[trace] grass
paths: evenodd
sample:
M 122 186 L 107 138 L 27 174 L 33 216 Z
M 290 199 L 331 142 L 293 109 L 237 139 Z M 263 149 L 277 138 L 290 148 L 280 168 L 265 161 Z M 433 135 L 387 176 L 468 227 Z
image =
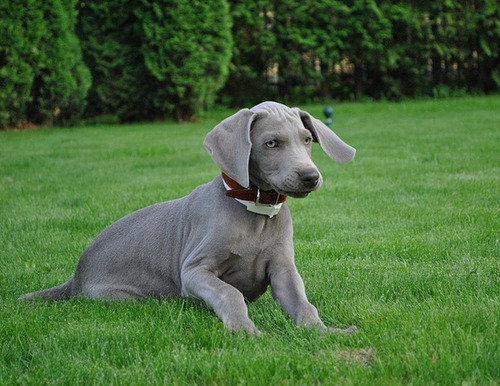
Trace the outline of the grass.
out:
M 59 284 L 71 277 L 83 248 L 106 226 L 134 210 L 153 203 L 183 196 L 202 182 L 209 182 L 218 172 L 202 145 L 205 133 L 231 112 L 215 113 L 194 124 L 163 123 L 101 126 L 21 132 L 0 132 L 0 384 L 403 384 L 500 384 L 500 250 L 499 246 L 500 182 L 500 96 L 401 103 L 345 104 L 335 106 L 334 127 L 340 136 L 359 150 L 355 161 L 347 165 L 334 164 L 315 146 L 313 157 L 326 180 L 322 189 L 303 200 L 288 200 L 294 218 L 296 261 L 310 297 L 326 324 L 343 328 L 355 323 L 361 332 L 353 337 L 332 336 L 294 327 L 268 293 L 248 307 L 250 316 L 264 335 L 259 338 L 227 333 L 215 315 L 204 306 L 184 300 L 111 303 L 78 299 L 63 302 L 19 304 L 15 300 L 23 293 Z M 301 106 L 320 118 L 323 105 Z

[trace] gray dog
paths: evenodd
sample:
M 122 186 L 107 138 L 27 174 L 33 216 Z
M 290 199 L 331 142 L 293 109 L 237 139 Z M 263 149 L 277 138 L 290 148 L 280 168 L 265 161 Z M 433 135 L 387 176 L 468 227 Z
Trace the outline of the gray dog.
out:
M 314 140 L 332 160 L 342 163 L 352 161 L 356 150 L 346 144 L 320 121 L 301 110 L 273 102 L 265 102 L 250 109 L 243 109 L 220 123 L 207 135 L 204 144 L 222 173 L 209 183 L 198 187 L 187 197 L 150 206 L 126 216 L 105 229 L 89 246 L 80 258 L 74 277 L 64 284 L 45 290 L 25 295 L 19 299 L 65 299 L 79 295 L 95 299 L 118 300 L 126 299 L 190 297 L 199 299 L 216 312 L 228 330 L 259 334 L 259 330 L 249 318 L 245 300 L 254 301 L 271 286 L 272 294 L 289 317 L 297 324 L 337 333 L 348 334 L 357 331 L 354 326 L 344 330 L 326 327 L 318 316 L 317 310 L 307 299 L 303 282 L 295 266 L 290 212 L 285 202 L 286 196 L 304 197 L 321 186 L 322 177 L 311 159 L 311 145 Z

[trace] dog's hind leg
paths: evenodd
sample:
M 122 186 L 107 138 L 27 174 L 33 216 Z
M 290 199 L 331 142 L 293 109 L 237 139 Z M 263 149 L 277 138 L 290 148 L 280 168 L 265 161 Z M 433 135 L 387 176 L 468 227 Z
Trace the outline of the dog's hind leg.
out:
M 138 300 L 142 299 L 147 296 L 137 288 L 133 286 L 121 285 L 88 285 L 83 288 L 82 293 L 83 296 L 93 299 L 108 300 L 112 301 L 129 300 Z

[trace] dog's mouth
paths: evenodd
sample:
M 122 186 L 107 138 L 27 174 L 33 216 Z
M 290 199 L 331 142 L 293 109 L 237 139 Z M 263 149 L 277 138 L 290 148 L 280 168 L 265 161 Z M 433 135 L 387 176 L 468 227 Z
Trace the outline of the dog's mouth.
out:
M 312 191 L 293 191 L 275 190 L 281 195 L 283 195 L 295 198 L 304 198 L 308 196 Z
M 274 191 L 281 195 L 296 198 L 305 198 L 312 192 L 319 189 L 322 184 L 322 180 L 321 177 L 314 181 L 306 181 L 306 182 L 298 180 L 294 175 L 281 178 L 270 179 L 258 181 L 259 183 L 255 185 L 260 187 L 261 189 L 267 191 L 273 190 Z
M 303 198 L 307 197 L 310 193 L 319 189 L 322 183 L 321 178 L 314 184 L 307 184 L 297 183 L 290 180 L 286 180 L 281 184 L 277 185 L 272 188 L 280 194 L 296 198 Z
M 313 187 L 299 187 L 295 188 L 288 186 L 277 187 L 273 187 L 273 189 L 281 195 L 284 195 L 295 198 L 303 198 L 307 197 L 310 193 L 320 188 L 320 184 L 319 184 Z

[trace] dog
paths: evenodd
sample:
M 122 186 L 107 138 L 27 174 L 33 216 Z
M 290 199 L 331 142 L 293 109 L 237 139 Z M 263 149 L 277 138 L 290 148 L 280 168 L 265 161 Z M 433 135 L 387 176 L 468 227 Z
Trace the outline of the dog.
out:
M 347 329 L 327 328 L 319 317 L 317 309 L 308 301 L 303 282 L 294 263 L 291 215 L 286 203 L 287 196 L 302 198 L 321 187 L 323 178 L 311 159 L 311 144 L 316 141 L 331 159 L 344 164 L 354 159 L 355 149 L 345 143 L 328 127 L 305 111 L 269 101 L 238 112 L 222 121 L 206 135 L 204 145 L 215 163 L 222 172 L 212 182 L 200 186 L 183 198 L 153 205 L 137 211 L 115 222 L 98 235 L 81 256 L 74 275 L 68 282 L 52 288 L 24 295 L 19 300 L 56 300 L 79 296 L 96 299 L 111 300 L 190 297 L 200 300 L 215 312 L 228 330 L 261 334 L 248 315 L 246 301 L 255 301 L 271 286 L 273 297 L 295 324 L 346 335 L 357 331 L 355 325 Z

